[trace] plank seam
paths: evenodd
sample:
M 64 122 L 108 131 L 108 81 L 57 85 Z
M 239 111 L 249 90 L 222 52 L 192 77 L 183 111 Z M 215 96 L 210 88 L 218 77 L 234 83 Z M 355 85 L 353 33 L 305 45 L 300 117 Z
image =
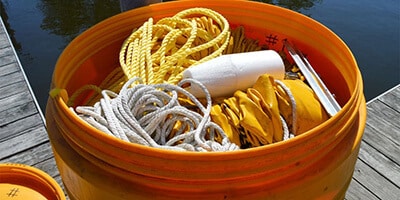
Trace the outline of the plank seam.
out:
M 374 167 L 371 165 L 366 161 L 359 157 L 358 158 L 358 159 L 368 166 L 374 171 L 378 173 L 381 177 L 383 177 L 393 185 L 398 188 L 400 189 L 400 186 L 395 183 L 390 179 L 379 171 Z M 399 166 L 397 162 L 393 161 L 392 159 L 388 157 L 384 154 L 379 151 L 379 150 L 369 143 L 367 141 L 363 140 L 363 142 L 369 146 L 374 149 L 386 158 L 396 165 L 398 165 Z
M 371 194 L 373 194 L 377 199 L 381 200 L 383 199 L 378 196 L 372 191 L 361 182 L 359 181 L 353 176 L 353 180 L 357 182 L 361 186 Z
M 44 141 L 40 143 L 38 143 L 38 144 L 23 150 L 14 154 L 1 158 L 0 161 L 6 160 L 12 158 L 10 157 L 14 157 L 17 154 L 27 151 L 31 150 L 32 149 L 36 148 L 49 142 L 49 140 L 45 140 L 47 141 Z M 45 159 L 45 160 L 50 159 L 55 157 L 52 154 L 51 157 Z M 41 162 L 41 161 L 39 162 L 35 162 L 31 165 L 35 165 Z
M 382 99 L 378 99 L 376 100 L 380 102 L 395 112 L 400 114 L 400 111 L 395 109 L 389 104 L 384 101 L 380 100 Z
M 365 139 L 361 140 L 370 146 L 374 148 L 372 149 L 374 149 L 379 152 L 386 157 L 391 161 L 399 165 L 400 165 L 400 163 L 399 163 L 395 160 L 390 157 L 389 157 L 385 154 L 381 152 L 378 148 L 374 147 L 376 146 L 372 144 L 374 143 L 368 142 L 369 141 Z M 367 126 L 377 132 L 379 132 L 379 130 L 378 130 L 372 126 L 368 124 L 367 125 Z M 385 135 L 383 135 L 385 138 L 394 143 L 396 144 L 398 143 L 396 143 L 390 138 L 389 138 Z
M 34 113 L 33 113 L 29 115 L 27 115 L 22 118 L 20 118 L 10 121 L 6 124 L 0 125 L 0 128 L 6 127 L 8 125 L 16 122 L 22 120 L 20 119 L 31 117 L 39 113 L 36 112 Z M 13 108 L 18 107 L 18 105 L 14 107 L 10 107 Z M 23 133 L 26 132 L 25 130 Z

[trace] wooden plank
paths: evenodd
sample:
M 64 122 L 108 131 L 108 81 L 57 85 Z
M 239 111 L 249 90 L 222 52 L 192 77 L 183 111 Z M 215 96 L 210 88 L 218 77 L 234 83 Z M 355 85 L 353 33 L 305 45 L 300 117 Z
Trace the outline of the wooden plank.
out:
M 4 99 L 0 102 L 0 115 L 0 119 L 2 119 L 0 122 L 0 127 L 5 126 L 5 125 L 37 113 L 38 111 L 36 107 L 36 105 L 29 97 L 29 93 L 25 92 L 23 93 L 19 93 Z M 14 100 L 14 102 L 10 102 L 9 99 Z
M 44 125 L 40 115 L 36 114 L 36 115 L 29 116 L 27 117 L 12 123 L 10 123 L 0 127 L 0 143 L 5 142 L 10 139 L 14 137 L 18 136 L 24 133 L 32 131 L 35 131 L 35 129 L 44 129 L 41 131 L 45 131 Z
M 15 106 L 1 112 L 0 113 L 0 119 L 2 119 L 0 126 L 4 126 L 9 123 L 11 123 L 18 120 L 32 115 L 37 113 L 37 109 L 35 103 L 32 101 L 28 101 L 28 102 Z
M 380 199 L 397 199 L 400 195 L 400 188 L 394 185 L 385 178 L 380 174 L 377 172 L 370 166 L 360 159 L 356 164 L 355 169 L 353 176 L 359 183 Z
M 10 46 L 10 44 L 9 40 L 7 36 L 7 33 L 5 31 L 1 31 L 0 34 L 0 48 L 2 48 Z M 0 30 L 4 30 L 5 29 L 1 26 L 0 26 Z M 1 25 L 1 22 L 0 24 Z
M 24 78 L 21 72 L 17 71 L 10 74 L 5 75 L 7 76 L 0 76 L 0 88 L 10 85 L 11 85 L 20 81 L 24 80 Z
M 29 91 L 26 90 L 21 92 L 7 97 L 2 99 L 2 100 L 0 103 L 0 112 L 3 112 L 15 107 L 22 106 L 27 103 L 31 101 L 33 102 L 33 100 Z M 0 126 L 4 125 L 4 122 L 0 122 Z
M 21 80 L 13 84 L 5 86 L 2 89 L 1 87 L 0 97 L 0 101 L 3 101 L 3 99 L 16 94 L 21 93 L 28 90 L 25 81 Z
M 358 182 L 354 177 L 349 186 L 349 189 L 346 194 L 345 199 L 348 200 L 366 200 L 364 199 L 372 200 L 376 200 L 380 199 L 376 196 L 370 191 L 365 187 Z M 358 160 L 357 162 L 359 162 Z
M 381 102 L 385 103 L 388 107 L 390 107 L 398 112 L 400 112 L 400 85 L 399 85 L 395 87 L 388 92 L 378 98 Z M 398 118 L 397 120 L 399 120 Z
M 1 66 L 0 67 L 0 77 L 6 79 L 8 79 L 7 75 L 12 73 L 20 71 L 20 70 L 17 63 L 13 62 L 11 63 L 5 64 Z
M 7 55 L 3 57 L 1 57 L 0 62 L 0 66 L 6 65 L 9 64 L 16 62 L 17 62 L 15 55 L 11 54 L 9 55 Z
M 52 177 L 55 177 L 59 175 L 59 174 L 55 160 L 53 157 L 51 157 L 36 164 L 33 166 L 44 171 L 49 175 Z
M 396 142 L 392 140 L 385 136 L 386 133 L 381 130 L 371 127 L 368 123 L 365 128 L 365 130 L 363 138 L 364 142 L 368 143 L 370 145 L 386 156 L 394 162 L 398 164 L 400 163 L 400 150 L 399 145 L 395 143 Z
M 2 100 L 0 103 L 0 111 L 4 110 L 17 106 L 19 106 L 30 101 L 33 101 L 32 97 L 30 92 L 27 89 L 21 92 L 7 97 L 2 99 Z
M 395 185 L 400 186 L 400 165 L 394 162 L 389 158 L 365 142 L 362 142 L 361 145 L 360 153 L 359 154 L 359 158 L 370 166 L 373 166 L 374 170 L 376 171 Z
M 31 148 L 28 148 L 24 151 L 14 154 L 11 156 L 1 159 L 0 158 L 0 162 L 15 163 L 19 163 L 32 166 L 38 164 L 38 163 L 53 157 L 53 152 L 52 154 L 51 146 L 49 142 L 45 142 Z
M 6 46 L 2 48 L 0 48 L 0 59 L 3 57 L 10 55 L 14 54 L 13 53 L 12 47 L 10 46 Z
M 6 38 L 4 33 L 0 33 L 0 48 L 5 48 L 9 46 L 8 40 L 7 36 Z M 0 29 L 1 31 L 1 27 Z
M 377 100 L 372 102 L 368 104 L 367 110 L 369 115 L 368 114 L 367 122 L 369 125 L 376 129 L 382 130 L 382 132 L 386 133 L 388 133 L 384 135 L 389 138 L 395 142 L 396 143 L 400 144 L 400 132 L 398 131 L 393 131 L 396 130 L 400 130 L 400 125 L 399 121 L 400 117 L 400 112 L 395 111 L 394 109 L 385 104 L 381 101 L 379 99 Z M 394 104 L 395 102 L 391 103 Z
M 14 137 L 10 137 L 10 138 L 6 140 L 0 141 L 0 159 L 16 154 L 25 150 L 33 147 L 44 142 L 48 141 L 48 137 L 45 128 L 41 123 L 39 126 L 33 127 L 30 130 L 18 135 Z

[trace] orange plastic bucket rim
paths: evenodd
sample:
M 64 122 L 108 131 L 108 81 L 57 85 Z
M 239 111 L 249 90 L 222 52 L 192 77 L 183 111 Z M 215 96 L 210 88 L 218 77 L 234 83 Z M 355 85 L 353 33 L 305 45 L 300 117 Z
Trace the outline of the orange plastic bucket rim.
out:
M 299 20 L 307 20 L 303 24 L 311 23 L 311 26 L 317 26 L 321 32 L 328 35 L 335 44 L 339 48 L 349 56 L 347 58 L 356 71 L 352 78 L 354 79 L 352 83 L 354 87 L 351 92 L 350 97 L 344 105 L 341 111 L 330 119 L 316 127 L 304 133 L 289 140 L 271 144 L 260 147 L 231 152 L 207 152 L 208 156 L 226 156 L 229 154 L 237 155 L 238 154 L 248 154 L 248 153 L 262 150 L 271 151 L 278 150 L 287 146 L 302 143 L 306 140 L 324 129 L 328 128 L 334 124 L 347 118 L 349 114 L 349 110 L 356 110 L 355 104 L 362 94 L 362 79 L 355 58 L 345 43 L 333 32 L 322 24 L 306 16 L 288 9 L 272 5 L 249 1 L 241 0 L 236 0 L 230 3 L 231 6 L 244 6 L 256 9 L 262 9 L 256 7 L 261 5 L 270 9 L 274 10 L 274 13 L 285 13 L 285 15 L 292 15 L 292 18 L 299 18 Z M 168 154 L 192 156 L 201 156 L 202 153 L 194 152 L 179 152 L 146 147 L 141 145 L 125 142 L 111 136 L 104 134 L 100 131 L 92 127 L 87 125 L 69 109 L 65 103 L 65 99 L 58 96 L 55 100 L 59 111 L 63 113 L 72 123 L 77 125 L 88 133 L 98 137 L 98 139 L 111 145 L 130 150 L 134 149 L 142 151 L 151 151 L 155 154 L 166 153 Z M 192 3 L 197 5 L 199 3 L 192 0 L 183 0 L 185 1 L 169 2 L 155 4 L 122 13 L 105 20 L 86 31 L 76 38 L 63 52 L 69 51 L 69 47 L 76 43 L 82 42 L 84 38 L 92 38 L 93 32 L 98 31 L 101 24 L 109 24 L 117 18 L 127 18 L 123 16 L 130 12 L 134 12 L 140 15 L 144 13 L 158 11 L 166 8 L 164 7 L 177 7 L 183 9 L 190 6 L 182 4 L 188 4 Z M 53 88 L 62 88 L 66 82 L 60 84 L 60 81 L 65 81 L 64 77 L 60 75 L 62 68 L 57 66 L 53 78 Z M 206 6 L 215 5 L 221 6 L 224 1 L 220 0 L 205 0 L 201 2 Z M 64 53 L 60 56 L 59 60 L 63 59 L 63 56 L 68 53 Z
M 33 200 L 37 199 L 62 200 L 66 199 L 65 195 L 61 188 L 55 180 L 50 176 L 46 173 L 34 167 L 22 164 L 12 163 L 2 163 L 0 166 L 0 189 L 1 191 L 5 190 L 8 193 L 0 193 L 0 199 L 33 199 Z

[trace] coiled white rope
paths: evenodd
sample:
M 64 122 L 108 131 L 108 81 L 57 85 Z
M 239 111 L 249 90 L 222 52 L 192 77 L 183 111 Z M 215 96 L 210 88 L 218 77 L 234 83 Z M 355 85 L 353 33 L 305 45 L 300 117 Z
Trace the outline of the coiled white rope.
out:
M 93 106 L 78 106 L 75 110 L 78 115 L 85 121 L 99 130 L 125 141 L 163 149 L 194 151 L 230 151 L 239 149 L 238 145 L 231 143 L 222 129 L 216 124 L 210 121 L 210 113 L 212 104 L 210 95 L 206 88 L 200 83 L 194 80 L 188 79 L 182 80 L 178 85 L 164 84 L 147 85 L 143 84 L 132 84 L 140 79 L 138 78 L 134 78 L 125 83 L 119 94 L 106 90 L 101 91 L 103 98 Z M 195 97 L 180 86 L 187 83 L 199 86 L 205 92 L 207 104 L 206 107 Z M 198 108 L 199 112 L 192 111 L 179 103 L 178 94 L 184 95 Z M 217 142 L 215 138 L 221 138 L 221 143 Z

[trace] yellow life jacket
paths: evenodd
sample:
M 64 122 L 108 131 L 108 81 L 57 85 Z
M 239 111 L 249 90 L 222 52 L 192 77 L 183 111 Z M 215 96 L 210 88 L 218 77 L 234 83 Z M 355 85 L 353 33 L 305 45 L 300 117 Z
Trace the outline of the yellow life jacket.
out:
M 286 123 L 290 132 L 296 136 L 320 124 L 329 118 L 327 114 L 310 87 L 300 80 L 283 80 L 278 84 L 271 75 L 265 74 L 260 76 L 252 88 L 248 88 L 246 92 L 237 90 L 232 97 L 225 99 L 222 103 L 216 104 L 212 107 L 211 114 L 212 120 L 219 125 L 225 132 L 231 141 L 243 148 L 255 147 L 273 143 L 283 140 L 283 129 L 282 118 Z

